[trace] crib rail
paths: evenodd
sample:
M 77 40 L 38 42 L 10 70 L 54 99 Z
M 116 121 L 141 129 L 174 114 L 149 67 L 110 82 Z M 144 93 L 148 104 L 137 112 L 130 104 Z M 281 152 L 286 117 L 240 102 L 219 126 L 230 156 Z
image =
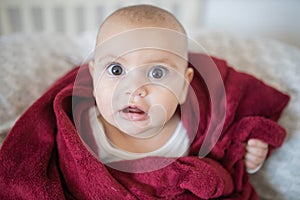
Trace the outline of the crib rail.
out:
M 62 33 L 76 35 L 88 31 L 95 31 L 105 18 L 107 16 L 114 10 L 123 6 L 144 3 L 160 6 L 176 15 L 178 19 L 182 22 L 187 29 L 193 29 L 201 26 L 203 3 L 201 0 L 148 0 L 132 0 L 128 1 L 120 0 L 67 0 L 53 0 L 49 1 L 43 0 L 0 0 L 0 34 L 3 35 L 17 32 L 28 33 L 38 32 L 57 33 Z

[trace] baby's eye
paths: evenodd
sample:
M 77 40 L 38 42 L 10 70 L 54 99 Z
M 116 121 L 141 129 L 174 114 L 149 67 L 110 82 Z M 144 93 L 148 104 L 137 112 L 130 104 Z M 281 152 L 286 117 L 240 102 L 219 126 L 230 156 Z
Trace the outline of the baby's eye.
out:
M 155 79 L 160 79 L 166 76 L 168 71 L 165 67 L 161 66 L 155 66 L 150 70 L 149 75 L 149 77 Z
M 118 63 L 114 63 L 110 64 L 107 68 L 109 74 L 111 75 L 118 76 L 123 75 L 125 71 L 122 65 Z

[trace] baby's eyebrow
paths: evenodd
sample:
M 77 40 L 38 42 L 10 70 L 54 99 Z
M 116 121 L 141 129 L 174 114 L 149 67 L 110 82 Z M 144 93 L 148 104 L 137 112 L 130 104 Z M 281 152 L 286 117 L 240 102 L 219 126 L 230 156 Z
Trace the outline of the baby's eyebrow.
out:
M 96 60 L 101 61 L 107 59 L 112 59 L 116 60 L 117 58 L 117 56 L 111 55 L 106 55 L 102 56 Z
M 178 64 L 171 59 L 167 58 L 168 57 L 163 57 L 157 58 L 149 57 L 149 59 L 145 59 L 144 61 L 146 65 L 149 64 L 166 64 L 170 67 L 177 69 L 179 68 Z M 101 63 L 106 62 L 104 63 L 113 62 L 118 62 L 127 63 L 125 59 L 120 56 L 118 56 L 111 54 L 107 54 L 102 56 L 96 60 L 95 59 L 96 63 Z
M 122 60 L 120 61 L 124 60 L 122 57 L 113 55 L 112 54 L 108 54 L 108 55 L 101 56 L 100 58 L 97 58 L 96 62 L 99 63 L 107 61 L 111 61 Z
M 167 63 L 169 66 L 177 68 L 178 67 L 176 63 L 172 60 L 167 58 L 161 58 L 159 59 L 155 59 L 157 60 L 153 59 L 152 58 L 151 63 Z

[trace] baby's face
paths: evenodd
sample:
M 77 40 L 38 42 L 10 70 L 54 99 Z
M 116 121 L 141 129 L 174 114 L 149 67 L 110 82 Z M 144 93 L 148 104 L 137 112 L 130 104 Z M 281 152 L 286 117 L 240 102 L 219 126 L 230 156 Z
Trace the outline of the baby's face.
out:
M 94 94 L 97 104 L 98 109 L 103 119 L 112 126 L 131 136 L 141 138 L 150 137 L 158 133 L 173 116 L 179 104 L 183 103 L 187 94 L 189 83 L 193 75 L 192 69 L 187 68 L 186 53 L 184 49 L 174 43 L 181 44 L 185 41 L 179 41 L 177 35 L 177 41 L 171 40 L 174 33 L 169 34 L 166 30 L 161 31 L 153 30 L 159 35 L 153 34 L 151 29 L 134 32 L 129 32 L 100 44 L 96 50 L 94 60 L 90 65 L 90 70 L 93 78 L 94 90 Z

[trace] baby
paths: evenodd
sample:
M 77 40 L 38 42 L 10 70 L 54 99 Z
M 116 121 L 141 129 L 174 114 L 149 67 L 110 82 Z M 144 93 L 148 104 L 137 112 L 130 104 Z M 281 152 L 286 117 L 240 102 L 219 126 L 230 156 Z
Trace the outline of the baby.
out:
M 116 11 L 107 18 L 101 26 L 98 33 L 94 58 L 89 64 L 89 71 L 93 79 L 94 95 L 97 105 L 90 113 L 91 118 L 90 122 L 99 151 L 97 153 L 103 163 L 110 163 L 115 161 L 128 160 L 152 156 L 179 157 L 187 154 L 190 142 L 185 128 L 182 123 L 178 109 L 185 101 L 189 88 L 189 83 L 193 80 L 194 70 L 188 66 L 187 61 L 188 48 L 186 32 L 178 20 L 170 13 L 162 9 L 148 5 L 138 5 L 123 8 Z M 253 173 L 261 167 L 268 153 L 268 146 L 265 142 L 255 139 L 251 139 L 244 145 L 246 150 L 244 158 L 246 168 L 249 173 Z
M 258 170 L 266 158 L 268 151 L 281 145 L 285 136 L 285 130 L 276 123 L 289 98 L 280 92 L 249 75 L 238 72 L 228 66 L 225 61 L 198 53 L 188 53 L 188 39 L 184 29 L 174 16 L 162 9 L 147 4 L 121 8 L 108 17 L 100 27 L 93 60 L 73 69 L 52 85 L 20 118 L 9 133 L 0 150 L 0 199 L 151 199 L 155 198 L 170 199 L 219 199 L 223 197 L 238 199 L 258 199 L 255 191 L 248 180 L 248 174 L 244 171 L 252 172 Z M 220 117 L 225 120 L 216 120 Z M 208 60 L 212 61 L 210 66 Z

